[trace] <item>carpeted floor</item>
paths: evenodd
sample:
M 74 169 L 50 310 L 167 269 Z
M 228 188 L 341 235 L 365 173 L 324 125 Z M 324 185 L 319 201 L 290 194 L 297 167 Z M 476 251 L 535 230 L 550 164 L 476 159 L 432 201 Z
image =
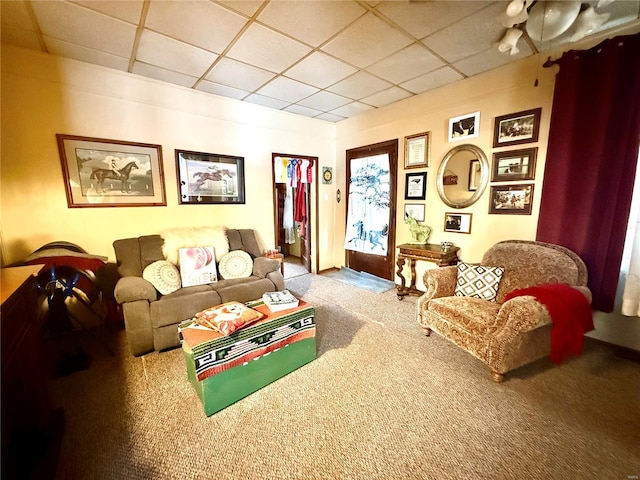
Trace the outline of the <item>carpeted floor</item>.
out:
M 347 284 L 355 286 L 359 288 L 369 290 L 375 293 L 382 293 L 396 287 L 394 282 L 377 277 L 366 272 L 361 272 L 345 267 L 341 267 L 339 270 L 326 273 L 324 275 Z
M 64 408 L 66 420 L 57 475 L 61 479 L 429 479 L 628 479 L 640 473 L 640 365 L 617 357 L 604 345 L 588 340 L 583 354 L 557 367 L 545 359 L 516 371 L 501 385 L 491 381 L 489 372 L 481 363 L 437 335 L 424 337 L 414 321 L 415 296 L 399 301 L 393 290 L 378 294 L 347 285 L 327 277 L 308 274 L 288 279 L 285 287 L 316 306 L 318 359 L 208 418 L 186 376 L 181 349 L 134 358 L 127 353 L 124 332 L 120 332 L 112 339 L 117 354 L 112 358 L 95 342 L 86 345 L 93 358 L 90 368 L 51 382 L 53 405 Z

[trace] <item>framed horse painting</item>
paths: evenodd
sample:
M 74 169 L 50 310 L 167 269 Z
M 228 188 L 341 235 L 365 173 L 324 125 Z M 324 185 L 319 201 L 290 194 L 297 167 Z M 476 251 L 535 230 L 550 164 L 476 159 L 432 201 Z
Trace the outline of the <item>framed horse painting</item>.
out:
M 245 204 L 244 157 L 232 156 L 180 150 L 175 150 L 177 179 L 178 183 L 180 204 Z
M 64 176 L 68 207 L 73 208 L 81 207 L 148 206 L 166 206 L 162 160 L 162 150 L 160 145 L 138 143 L 115 140 L 57 134 L 57 141 Z

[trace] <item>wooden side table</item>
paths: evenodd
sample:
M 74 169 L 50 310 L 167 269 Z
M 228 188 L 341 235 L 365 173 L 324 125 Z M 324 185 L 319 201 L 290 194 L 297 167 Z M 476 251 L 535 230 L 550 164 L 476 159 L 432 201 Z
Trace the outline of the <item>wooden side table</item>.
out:
M 264 255 L 268 258 L 274 259 L 279 261 L 280 265 L 281 274 L 284 276 L 284 254 L 280 253 L 272 253 L 266 252 Z
M 398 299 L 401 300 L 407 295 L 414 295 L 419 296 L 424 293 L 416 288 L 416 276 L 415 263 L 419 260 L 436 263 L 439 267 L 453 265 L 457 265 L 458 261 L 457 253 L 460 247 L 450 247 L 445 251 L 440 245 L 434 244 L 426 244 L 422 245 L 414 244 L 402 244 L 397 247 L 400 252 L 398 256 L 397 263 L 398 268 L 397 273 L 401 281 L 401 285 L 396 285 Z M 403 274 L 403 269 L 406 259 L 408 259 L 411 271 L 411 282 L 409 287 L 406 286 L 406 280 Z

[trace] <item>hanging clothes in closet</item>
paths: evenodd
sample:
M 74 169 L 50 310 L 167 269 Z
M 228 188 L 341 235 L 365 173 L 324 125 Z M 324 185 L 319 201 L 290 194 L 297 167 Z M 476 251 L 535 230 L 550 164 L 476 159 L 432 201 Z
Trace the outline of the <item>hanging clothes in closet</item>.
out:
M 307 190 L 305 184 L 309 184 L 313 182 L 313 160 L 302 159 L 283 157 L 277 157 L 274 163 L 274 177 L 276 183 L 286 183 L 286 193 L 284 205 L 283 222 L 283 227 L 285 231 L 285 242 L 289 244 L 295 243 L 296 239 L 296 230 L 297 228 L 299 237 L 300 233 L 306 231 L 306 222 L 308 221 L 307 202 Z

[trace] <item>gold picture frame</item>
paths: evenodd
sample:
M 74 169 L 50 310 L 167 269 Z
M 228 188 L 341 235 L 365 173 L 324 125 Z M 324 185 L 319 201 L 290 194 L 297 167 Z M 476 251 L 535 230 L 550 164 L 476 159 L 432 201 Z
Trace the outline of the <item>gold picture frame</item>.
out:
M 418 168 L 424 168 L 429 167 L 430 157 L 431 132 L 423 132 L 405 137 L 405 169 Z

